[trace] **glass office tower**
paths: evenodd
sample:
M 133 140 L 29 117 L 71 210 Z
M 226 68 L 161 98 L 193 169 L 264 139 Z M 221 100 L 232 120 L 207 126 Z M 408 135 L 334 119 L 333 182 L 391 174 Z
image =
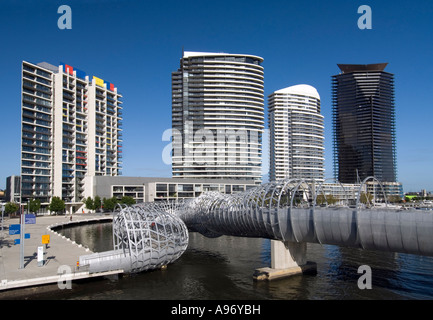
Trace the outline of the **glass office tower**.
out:
M 351 64 L 339 64 L 340 74 L 332 76 L 333 108 L 334 175 L 337 180 L 343 183 L 355 183 L 364 179 L 369 176 L 375 176 L 379 181 L 396 182 L 395 117 L 394 94 L 394 75 L 385 71 L 386 63 L 359 65 Z

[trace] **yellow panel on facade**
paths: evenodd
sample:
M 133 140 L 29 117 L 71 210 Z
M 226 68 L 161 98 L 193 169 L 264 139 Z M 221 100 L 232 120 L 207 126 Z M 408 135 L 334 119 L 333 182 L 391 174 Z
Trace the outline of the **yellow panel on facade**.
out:
M 97 77 L 93 76 L 93 78 L 95 81 L 96 85 L 103 87 L 104 85 L 104 80 Z

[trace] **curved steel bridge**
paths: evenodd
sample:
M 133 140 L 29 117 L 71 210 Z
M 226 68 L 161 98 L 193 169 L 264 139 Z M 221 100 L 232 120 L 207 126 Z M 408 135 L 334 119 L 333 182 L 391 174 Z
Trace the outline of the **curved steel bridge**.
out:
M 81 256 L 79 260 L 80 266 L 88 266 L 90 273 L 101 272 L 120 269 L 127 273 L 134 273 L 162 267 L 177 260 L 187 248 L 189 239 L 187 227 L 178 217 L 168 210 L 170 207 L 159 206 L 157 207 L 150 204 L 139 206 L 119 206 L 114 213 L 113 220 L 113 250 L 104 252 Z
M 217 237 L 223 235 L 246 237 L 258 237 L 293 243 L 317 243 L 359 248 L 370 250 L 377 250 L 433 256 L 433 214 L 427 211 L 413 210 L 396 210 L 385 203 L 383 207 L 378 208 L 360 203 L 360 199 L 363 188 L 367 181 L 372 179 L 382 184 L 371 176 L 361 183 L 355 206 L 348 206 L 348 199 L 343 206 L 317 205 L 318 195 L 325 195 L 323 184 L 310 184 L 303 180 L 291 179 L 267 183 L 245 192 L 232 195 L 226 195 L 218 193 L 205 193 L 196 198 L 177 202 L 159 202 L 139 204 L 131 207 L 122 207 L 113 219 L 114 241 L 116 252 L 123 252 L 125 258 L 122 266 L 125 271 L 135 272 L 155 268 L 173 261 L 181 255 L 186 248 L 188 239 L 186 230 L 198 232 L 207 237 Z M 161 248 L 157 258 L 144 255 L 146 241 L 151 233 L 150 224 L 145 222 L 148 215 L 155 221 L 164 220 L 177 225 L 175 229 L 165 229 L 173 239 L 170 246 L 161 246 L 159 241 L 154 240 L 153 247 Z M 383 199 L 387 198 L 382 187 Z M 98 269 L 108 267 L 101 264 Z M 169 259 L 163 257 L 168 254 Z M 161 231 L 159 235 L 165 234 Z

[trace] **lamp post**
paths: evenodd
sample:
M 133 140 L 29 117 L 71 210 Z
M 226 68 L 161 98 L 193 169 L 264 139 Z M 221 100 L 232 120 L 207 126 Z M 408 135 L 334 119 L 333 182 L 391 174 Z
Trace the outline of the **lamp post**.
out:
M 2 218 L 1 223 L 1 229 L 3 235 L 4 218 L 5 205 L 1 205 Z
M 24 267 L 24 249 L 25 229 L 25 214 L 24 207 L 23 207 L 21 215 L 21 221 L 20 240 L 20 267 L 18 268 L 23 269 Z M 27 211 L 29 214 L 30 206 L 30 199 L 28 199 L 27 202 Z

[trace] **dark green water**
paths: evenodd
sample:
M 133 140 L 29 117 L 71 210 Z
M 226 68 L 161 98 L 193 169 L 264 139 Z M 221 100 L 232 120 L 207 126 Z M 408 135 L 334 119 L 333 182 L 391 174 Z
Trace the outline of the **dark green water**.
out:
M 270 240 L 231 237 L 225 236 L 214 239 L 206 238 L 196 233 L 190 233 L 189 247 L 179 260 L 172 264 L 165 270 L 150 271 L 114 280 L 104 280 L 74 284 L 72 289 L 58 292 L 55 298 L 65 299 L 132 300 L 150 299 L 167 300 L 300 300 L 335 300 L 372 299 L 376 300 L 413 299 L 433 299 L 433 258 L 412 255 L 369 251 L 325 245 L 308 244 L 307 260 L 317 262 L 317 274 L 300 276 L 274 281 L 254 281 L 252 276 L 256 268 L 270 266 Z M 64 230 L 63 234 L 75 241 L 89 247 L 94 253 L 112 249 L 112 234 L 111 223 L 76 227 Z M 359 290 L 358 281 L 361 275 L 357 271 L 360 265 L 369 265 L 372 271 L 372 289 Z

